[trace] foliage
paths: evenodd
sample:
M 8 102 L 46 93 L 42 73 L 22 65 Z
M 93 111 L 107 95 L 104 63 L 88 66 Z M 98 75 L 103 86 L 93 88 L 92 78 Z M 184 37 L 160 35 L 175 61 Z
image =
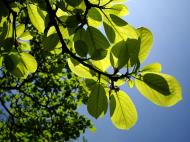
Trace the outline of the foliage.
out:
M 13 76 L 5 70 L 1 70 L 1 78 L 0 82 L 1 86 L 0 93 L 0 100 L 2 107 L 1 115 L 0 128 L 1 141 L 5 140 L 14 139 L 18 141 L 52 141 L 56 140 L 65 141 L 71 139 L 75 139 L 79 137 L 80 133 L 85 131 L 85 129 L 92 126 L 91 122 L 83 116 L 79 114 L 76 110 L 79 105 L 87 102 L 87 93 L 82 82 L 79 78 L 72 74 L 67 65 L 65 60 L 66 56 L 64 55 L 52 55 L 51 57 L 43 54 L 43 50 L 37 49 L 39 48 L 35 43 L 31 43 L 35 52 L 30 52 L 38 61 L 38 68 L 36 72 L 28 76 L 27 79 L 19 79 Z
M 135 106 L 128 95 L 118 87 L 128 82 L 130 89 L 135 85 L 141 94 L 157 105 L 164 106 L 171 106 L 182 100 L 182 93 L 180 85 L 174 77 L 161 73 L 161 64 L 155 63 L 142 68 L 141 65 L 147 58 L 151 50 L 153 43 L 153 36 L 150 30 L 144 27 L 136 28 L 126 22 L 122 17 L 128 15 L 128 9 L 124 3 L 127 0 L 49 0 L 39 1 L 35 0 L 15 2 L 7 2 L 3 0 L 5 8 L 10 14 L 2 14 L 1 23 L 1 31 L 2 35 L 0 38 L 2 42 L 1 49 L 1 54 L 3 58 L 3 64 L 9 72 L 18 77 L 25 78 L 35 70 L 36 64 L 32 56 L 29 56 L 27 51 L 27 56 L 23 58 L 24 51 L 20 49 L 20 37 L 29 40 L 35 33 L 29 33 L 28 27 L 32 27 L 36 29 L 36 33 L 43 36 L 42 47 L 44 51 L 58 54 L 65 54 L 69 55 L 68 64 L 72 72 L 81 77 L 85 78 L 86 85 L 89 90 L 89 100 L 87 104 L 87 108 L 90 114 L 96 118 L 102 117 L 107 112 L 108 104 L 110 107 L 110 114 L 111 120 L 116 127 L 120 129 L 129 129 L 137 122 L 137 114 Z M 28 17 L 27 22 L 21 22 L 16 20 L 18 16 Z M 18 28 L 21 24 L 25 24 L 25 29 Z M 13 66 L 8 66 L 13 63 Z M 30 38 L 26 38 L 28 35 Z M 104 30 L 105 34 L 102 32 Z

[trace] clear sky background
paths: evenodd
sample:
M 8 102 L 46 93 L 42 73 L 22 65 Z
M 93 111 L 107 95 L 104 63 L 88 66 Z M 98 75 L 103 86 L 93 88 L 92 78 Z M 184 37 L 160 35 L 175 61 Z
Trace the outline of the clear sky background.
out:
M 131 129 L 127 131 L 117 130 L 112 124 L 109 117 L 109 113 L 103 118 L 96 120 L 89 116 L 87 113 L 86 107 L 82 107 L 80 112 L 88 116 L 94 123 L 97 129 L 95 133 L 88 131 L 84 135 L 88 142 L 190 142 L 190 1 L 188 0 L 130 0 L 126 3 L 131 14 L 125 18 L 128 22 L 136 27 L 144 26 L 149 28 L 153 32 L 154 38 L 154 45 L 149 57 L 145 64 L 156 62 L 160 62 L 163 66 L 162 72 L 175 76 L 181 83 L 183 90 L 183 100 L 173 107 L 167 108 L 156 106 L 144 98 L 135 88 L 131 89 L 125 87 L 121 88 L 128 93 L 136 106 L 139 118 L 137 124 Z M 76 141 L 81 141 L 81 139 Z

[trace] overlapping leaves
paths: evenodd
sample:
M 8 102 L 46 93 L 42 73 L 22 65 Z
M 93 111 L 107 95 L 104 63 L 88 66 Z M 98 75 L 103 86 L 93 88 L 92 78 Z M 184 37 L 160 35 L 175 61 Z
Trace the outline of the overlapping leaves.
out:
M 89 88 L 89 101 L 87 107 L 88 111 L 93 117 L 98 118 L 104 115 L 107 111 L 108 104 L 110 104 L 110 116 L 113 123 L 118 129 L 129 129 L 137 122 L 137 113 L 134 105 L 129 96 L 118 88 L 122 84 L 127 83 L 130 88 L 136 87 L 142 95 L 155 104 L 162 106 L 172 106 L 182 99 L 181 89 L 180 85 L 176 79 L 169 75 L 161 73 L 161 63 L 156 63 L 145 66 L 141 70 L 141 65 L 147 58 L 151 50 L 153 43 L 153 35 L 150 30 L 144 27 L 136 28 L 125 21 L 122 17 L 128 15 L 128 8 L 122 3 L 127 0 L 88 0 L 88 2 L 83 0 L 75 1 L 66 0 L 64 3 L 58 2 L 59 5 L 56 8 L 56 17 L 52 17 L 48 13 L 48 9 L 42 10 L 37 3 L 31 4 L 27 4 L 27 11 L 32 25 L 43 37 L 42 45 L 45 52 L 52 51 L 59 49 L 60 53 L 65 51 L 72 56 L 68 60 L 68 64 L 71 71 L 82 78 L 86 78 L 87 87 Z M 5 65 L 8 71 L 18 77 L 26 77 L 29 73 L 36 72 L 37 64 L 34 58 L 29 54 L 22 51 L 31 50 L 27 43 L 20 42 L 19 48 L 20 52 L 11 52 L 5 56 Z M 18 40 L 29 40 L 33 37 L 29 31 L 25 31 L 24 24 L 19 24 L 16 29 L 17 37 Z M 2 21 L 0 27 L 8 29 L 7 32 L 1 32 L 3 33 L 0 39 L 12 39 L 13 31 L 10 23 L 2 24 Z M 49 16 L 55 20 L 54 25 L 49 21 Z M 108 70 L 111 66 L 113 69 L 112 73 Z M 126 70 L 125 74 L 120 73 L 121 70 Z M 2 58 L 0 58 L 0 66 L 2 63 Z M 60 38 L 64 38 L 62 42 L 60 42 Z M 60 32 L 62 37 L 57 33 Z M 68 47 L 64 47 L 66 43 Z

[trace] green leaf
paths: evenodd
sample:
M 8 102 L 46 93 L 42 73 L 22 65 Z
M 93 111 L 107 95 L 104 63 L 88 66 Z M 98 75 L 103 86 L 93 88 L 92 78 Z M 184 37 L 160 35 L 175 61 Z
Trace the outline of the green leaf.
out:
M 53 34 L 47 36 L 49 37 L 45 37 L 42 42 L 43 46 L 46 51 L 50 51 L 56 49 L 56 48 L 60 48 L 61 47 L 61 43 L 59 42 L 59 38 L 57 34 L 55 33 Z
M 89 52 L 91 56 L 93 56 L 95 51 L 98 49 L 107 49 L 110 45 L 108 41 L 104 35 L 97 29 L 93 27 L 89 26 L 87 29 L 86 33 L 87 32 L 88 33 L 84 36 L 86 36 L 86 40 L 85 40 L 89 48 Z
M 144 62 L 148 56 L 152 47 L 153 41 L 153 36 L 151 32 L 151 30 L 150 32 L 147 28 L 141 27 L 142 28 L 138 28 L 137 31 L 138 31 L 141 43 L 140 46 L 139 57 L 140 63 Z
M 79 6 L 82 1 L 83 0 L 65 0 L 66 3 L 74 7 L 75 7 Z
M 76 15 L 68 16 L 69 15 L 65 15 L 58 18 L 64 23 L 67 28 L 73 28 L 78 27 L 76 26 L 80 23 L 79 22 Z
M 119 16 L 126 16 L 129 12 L 127 7 L 123 4 L 116 4 L 111 7 L 107 9 L 106 8 L 106 12 L 111 13 L 109 14 L 113 14 Z
M 111 65 L 112 65 L 114 69 L 120 69 L 128 63 L 129 59 L 129 54 L 127 46 L 125 41 L 120 41 L 119 43 L 115 44 L 112 48 L 110 53 L 110 57 Z
M 21 53 L 13 52 L 10 54 L 5 56 L 5 65 L 7 70 L 17 77 L 22 77 L 26 78 L 30 72 L 31 73 L 32 73 L 36 71 L 37 69 L 37 63 L 33 56 L 27 53 L 23 52 Z
M 110 103 L 110 112 L 111 120 L 115 127 L 119 128 L 117 129 L 122 129 L 127 130 L 134 126 L 137 121 L 138 116 L 137 113 L 136 109 L 133 103 L 130 98 L 126 93 L 122 91 L 120 91 L 112 93 Z
M 130 79 L 129 81 L 128 79 L 128 86 L 131 88 L 133 88 L 135 84 L 135 82 L 134 81 Z
M 161 72 L 162 68 L 161 64 L 159 63 L 154 63 L 150 64 L 142 68 L 142 72 Z
M 88 26 L 89 25 L 93 27 L 97 27 L 101 26 L 102 22 L 102 17 L 97 8 L 91 8 L 88 13 L 88 19 L 87 17 L 88 22 Z
M 106 93 L 103 86 L 99 83 L 97 85 L 96 83 L 96 87 L 95 85 L 91 93 L 90 94 L 88 102 L 87 107 L 89 114 L 96 118 L 96 119 L 106 114 L 108 105 L 108 100 L 106 94 Z
M 107 4 L 110 0 L 89 0 L 90 3 L 102 6 L 103 5 Z
M 25 32 L 18 37 L 19 39 L 24 40 L 29 40 L 33 39 L 33 37 L 29 31 L 27 31 Z
M 111 25 L 105 22 L 103 22 L 104 29 L 107 36 L 110 42 L 113 43 L 115 42 L 116 34 L 114 30 Z
M 89 78 L 93 78 L 95 74 L 94 72 L 89 69 L 89 68 L 84 66 L 74 59 L 70 58 L 68 60 L 68 64 L 71 71 L 80 77 Z
M 16 27 L 16 31 L 17 37 L 19 37 L 23 34 L 25 29 L 25 25 L 23 24 L 21 24 Z
M 109 68 L 111 64 L 110 61 L 110 48 L 109 50 L 108 48 L 106 57 L 100 60 L 92 60 L 92 64 L 99 69 L 104 72 Z
M 114 23 L 116 26 L 122 27 L 128 25 L 128 23 L 122 19 L 115 15 L 111 14 L 110 15 L 111 19 Z
M 13 27 L 11 21 L 7 21 L 6 18 L 2 18 L 2 23 L 1 27 L 2 25 L 2 30 L 0 32 L 0 38 L 1 44 L 0 46 L 6 47 L 6 49 L 8 49 L 12 48 L 14 42 L 13 35 Z M 12 20 L 12 15 L 10 15 L 10 20 Z
M 92 60 L 99 60 L 97 61 L 102 60 L 107 56 L 107 54 L 108 50 L 104 49 L 96 49 L 93 53 L 93 55 L 91 57 Z
M 34 57 L 31 55 L 25 52 L 21 52 L 23 53 L 20 53 L 21 58 L 23 63 L 26 68 L 30 73 L 34 73 L 37 69 L 37 63 Z
M 0 60 L 0 67 L 2 67 L 3 57 L 1 55 Z
M 134 39 L 127 39 L 126 43 L 126 47 L 127 46 L 130 57 L 130 58 L 127 68 L 128 66 L 128 68 L 133 66 L 139 63 L 140 62 L 139 59 L 140 45 L 140 40 Z
M 138 39 L 138 34 L 135 28 L 134 28 L 122 19 L 118 17 L 117 16 L 112 14 L 108 15 L 104 12 L 103 11 L 104 17 L 104 29 L 106 34 L 108 38 L 111 43 L 115 43 L 120 41 L 122 40 L 126 41 L 128 39 L 126 38 L 134 39 Z
M 149 100 L 155 104 L 161 106 L 172 106 L 174 105 L 182 99 L 182 92 L 181 87 L 179 83 L 175 78 L 171 76 L 166 74 L 149 72 L 144 72 L 141 78 L 135 80 L 135 84 L 140 93 Z
M 27 42 L 21 42 L 19 43 L 20 45 L 18 47 L 19 50 L 24 51 L 31 51 L 31 47 L 29 43 Z
M 96 128 L 94 127 L 88 129 L 92 132 L 96 132 Z
M 37 29 L 39 33 L 43 33 L 45 28 L 45 18 L 47 14 L 47 12 L 40 9 L 37 5 L 33 4 L 28 4 L 27 7 L 28 12 L 30 20 L 31 20 L 31 22 L 36 29 Z
M 88 52 L 88 47 L 84 41 L 82 40 L 76 40 L 78 41 L 74 42 L 74 47 L 77 54 L 82 57 L 86 57 Z

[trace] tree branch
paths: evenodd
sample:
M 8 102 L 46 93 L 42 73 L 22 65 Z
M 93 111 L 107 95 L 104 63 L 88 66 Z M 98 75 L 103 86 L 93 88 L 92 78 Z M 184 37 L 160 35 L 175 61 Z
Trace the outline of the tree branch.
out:
M 79 57 L 75 56 L 75 54 L 70 51 L 67 46 L 61 33 L 58 25 L 56 19 L 56 15 L 54 11 L 53 11 L 51 6 L 49 2 L 49 0 L 45 0 L 47 7 L 48 12 L 49 14 L 49 18 L 52 23 L 54 26 L 56 30 L 59 37 L 60 41 L 62 45 L 62 51 L 63 55 L 65 53 L 69 54 L 72 58 L 76 60 L 86 67 L 87 67 L 91 70 L 92 70 L 98 74 L 103 75 L 109 78 L 111 79 L 109 80 L 117 81 L 119 79 L 125 78 L 129 76 L 125 74 L 124 74 L 120 76 L 115 76 L 115 74 L 109 74 L 101 71 L 91 65 L 86 63 L 87 62 L 83 62 L 85 61 Z M 87 11 L 86 9 L 87 13 L 89 8 L 90 9 L 92 7 L 96 7 L 101 8 L 101 6 L 95 5 L 88 2 L 90 1 L 86 0 L 85 1 L 85 3 L 87 7 Z

